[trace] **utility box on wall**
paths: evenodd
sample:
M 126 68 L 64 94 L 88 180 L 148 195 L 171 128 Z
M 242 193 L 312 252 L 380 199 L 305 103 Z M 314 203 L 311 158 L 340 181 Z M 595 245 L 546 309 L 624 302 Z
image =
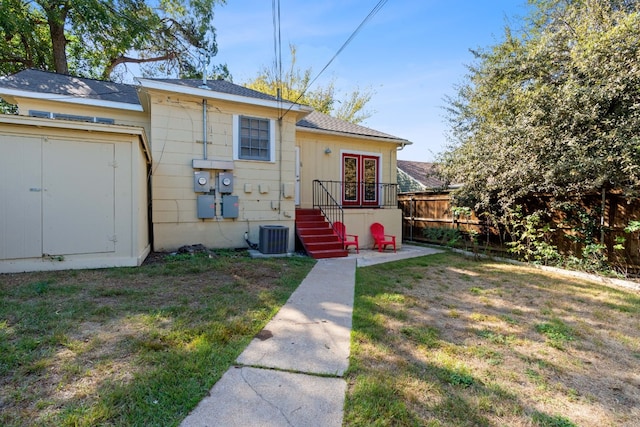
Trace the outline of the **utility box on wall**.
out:
M 222 200 L 222 218 L 238 218 L 239 212 L 238 196 L 223 195 Z
M 215 218 L 216 214 L 215 196 L 211 195 L 198 195 L 197 198 L 197 214 L 199 219 Z

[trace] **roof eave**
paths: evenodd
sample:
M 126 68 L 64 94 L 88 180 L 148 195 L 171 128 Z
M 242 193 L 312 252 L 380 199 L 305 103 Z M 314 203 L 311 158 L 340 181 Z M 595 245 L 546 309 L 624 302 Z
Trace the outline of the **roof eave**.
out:
M 76 96 L 57 94 L 29 91 L 6 88 L 0 88 L 0 95 L 4 95 L 3 99 L 11 99 L 17 102 L 18 98 L 34 99 L 46 101 L 58 102 L 97 107 L 125 110 L 132 111 L 142 112 L 144 108 L 139 104 L 134 104 L 121 102 L 100 100 L 91 98 L 84 98 Z
M 157 81 L 152 79 L 137 78 L 141 87 L 145 89 L 153 89 L 166 92 L 179 93 L 195 96 L 202 98 L 213 99 L 273 108 L 281 109 L 285 108 L 296 113 L 302 112 L 308 114 L 313 110 L 309 107 L 287 101 L 268 100 L 224 93 L 204 88 L 199 88 Z
M 40 118 L 18 115 L 0 115 L 0 123 L 4 124 L 36 126 L 42 128 L 72 129 L 92 132 L 98 131 L 119 134 L 130 134 L 137 135 L 140 139 L 142 144 L 146 162 L 151 165 L 152 160 L 149 142 L 144 128 L 140 126 L 83 122 L 60 120 L 45 118 Z
M 303 126 L 297 126 L 298 131 L 304 131 L 314 133 L 332 135 L 347 137 L 360 139 L 364 139 L 373 141 L 394 143 L 400 146 L 412 145 L 413 143 L 410 141 L 398 138 L 393 138 L 378 136 L 358 134 L 336 131 L 321 129 L 316 129 Z

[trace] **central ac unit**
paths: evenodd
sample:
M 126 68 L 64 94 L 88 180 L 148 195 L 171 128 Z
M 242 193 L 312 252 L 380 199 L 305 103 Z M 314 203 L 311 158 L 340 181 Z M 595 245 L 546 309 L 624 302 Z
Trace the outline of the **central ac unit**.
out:
M 287 252 L 288 242 L 288 234 L 289 228 L 284 226 L 272 225 L 268 225 L 264 226 L 260 226 L 259 239 L 259 244 L 258 248 L 261 253 L 266 254 L 279 254 Z

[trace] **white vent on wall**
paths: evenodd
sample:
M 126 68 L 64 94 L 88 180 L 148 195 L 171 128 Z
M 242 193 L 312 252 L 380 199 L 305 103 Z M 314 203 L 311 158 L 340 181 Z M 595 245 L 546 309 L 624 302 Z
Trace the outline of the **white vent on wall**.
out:
M 96 123 L 107 124 L 114 124 L 115 120 L 110 118 L 96 117 L 75 115 L 69 114 L 55 113 L 43 111 L 33 110 L 29 110 L 29 116 L 33 117 L 54 119 L 76 121 Z

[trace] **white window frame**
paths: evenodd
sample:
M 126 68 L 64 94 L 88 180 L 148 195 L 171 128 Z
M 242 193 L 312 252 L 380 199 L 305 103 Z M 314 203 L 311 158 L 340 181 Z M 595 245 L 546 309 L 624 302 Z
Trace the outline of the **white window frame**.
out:
M 244 161 L 268 162 L 275 163 L 275 120 L 263 117 L 259 117 L 246 115 L 233 115 L 233 160 Z M 269 120 L 269 159 L 249 159 L 241 158 L 240 153 L 240 120 L 242 117 L 249 118 L 253 118 L 261 120 Z

